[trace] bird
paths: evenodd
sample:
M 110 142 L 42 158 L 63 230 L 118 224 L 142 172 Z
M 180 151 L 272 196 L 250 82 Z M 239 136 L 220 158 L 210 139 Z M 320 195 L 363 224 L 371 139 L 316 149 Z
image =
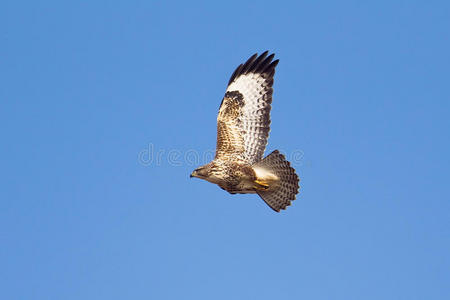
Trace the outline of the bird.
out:
M 275 69 L 280 60 L 273 60 L 275 55 L 266 51 L 260 55 L 254 54 L 244 63 L 239 65 L 232 74 L 220 106 L 217 119 L 217 140 L 215 156 L 212 161 L 195 169 L 189 176 L 205 180 L 218 186 L 231 194 L 258 194 L 270 208 L 277 212 L 286 209 L 297 196 L 299 188 L 299 178 L 294 169 L 278 149 L 263 158 L 269 135 L 271 121 L 270 117 Z

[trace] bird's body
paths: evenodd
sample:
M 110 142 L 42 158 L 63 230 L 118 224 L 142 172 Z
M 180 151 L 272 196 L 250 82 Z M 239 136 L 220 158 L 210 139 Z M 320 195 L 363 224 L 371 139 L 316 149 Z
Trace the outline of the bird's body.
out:
M 240 193 L 255 193 L 253 183 L 256 179 L 256 175 L 251 165 L 244 163 L 237 162 L 230 160 L 214 160 L 211 164 L 212 171 L 210 175 L 205 180 L 219 185 L 223 189 L 233 194 Z
M 276 150 L 263 159 L 265 149 L 270 129 L 270 113 L 273 89 L 273 77 L 278 60 L 272 61 L 274 55 L 267 56 L 267 51 L 258 57 L 256 53 L 245 63 L 240 65 L 231 76 L 228 87 L 220 107 L 217 120 L 217 145 L 215 157 L 213 161 L 197 169 L 190 176 L 197 177 L 218 185 L 223 189 L 232 194 L 258 193 L 269 206 L 276 211 L 284 209 L 294 200 L 299 188 L 298 183 L 299 179 L 294 170 L 281 154 Z

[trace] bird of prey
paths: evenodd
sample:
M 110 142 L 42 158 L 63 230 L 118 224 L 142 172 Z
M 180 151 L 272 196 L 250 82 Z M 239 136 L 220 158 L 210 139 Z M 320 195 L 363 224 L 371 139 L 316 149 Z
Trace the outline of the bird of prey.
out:
M 245 63 L 238 66 L 230 78 L 224 97 L 220 106 L 217 121 L 217 143 L 215 157 L 213 161 L 194 170 L 190 176 L 206 180 L 217 185 L 232 194 L 241 193 L 239 194 L 257 193 L 274 211 L 278 212 L 290 205 L 295 198 L 299 188 L 299 178 L 290 164 L 277 149 L 264 158 L 263 157 L 270 130 L 270 114 L 273 90 L 273 79 L 279 59 L 273 60 L 275 54 L 268 55 L 268 50 L 259 56 L 255 54 L 248 59 Z

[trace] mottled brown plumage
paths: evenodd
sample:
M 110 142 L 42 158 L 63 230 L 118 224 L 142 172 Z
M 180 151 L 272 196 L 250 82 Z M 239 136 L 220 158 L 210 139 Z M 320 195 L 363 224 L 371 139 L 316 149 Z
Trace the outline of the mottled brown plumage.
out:
M 219 185 L 223 189 L 233 194 L 238 193 L 257 193 L 274 211 L 279 211 L 289 205 L 298 192 L 298 176 L 283 155 L 276 150 L 263 159 L 264 152 L 270 131 L 270 113 L 273 90 L 273 78 L 278 60 L 273 61 L 274 54 L 267 56 L 267 51 L 259 56 L 256 54 L 249 58 L 246 63 L 239 65 L 231 77 L 224 97 L 220 106 L 217 121 L 217 141 L 216 154 L 213 161 L 195 170 L 191 175 Z

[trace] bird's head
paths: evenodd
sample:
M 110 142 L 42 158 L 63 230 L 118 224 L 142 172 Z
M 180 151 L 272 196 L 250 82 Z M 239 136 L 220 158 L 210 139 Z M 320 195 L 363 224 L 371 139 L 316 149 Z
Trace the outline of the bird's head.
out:
M 210 164 L 208 164 L 199 167 L 192 172 L 190 176 L 191 178 L 194 177 L 202 179 L 205 179 L 209 177 L 211 173 L 211 168 Z
M 223 180 L 221 174 L 221 168 L 220 164 L 218 165 L 214 160 L 208 164 L 205 165 L 197 168 L 191 174 L 191 179 L 192 177 L 196 177 L 202 179 L 203 179 L 212 183 L 219 183 Z

